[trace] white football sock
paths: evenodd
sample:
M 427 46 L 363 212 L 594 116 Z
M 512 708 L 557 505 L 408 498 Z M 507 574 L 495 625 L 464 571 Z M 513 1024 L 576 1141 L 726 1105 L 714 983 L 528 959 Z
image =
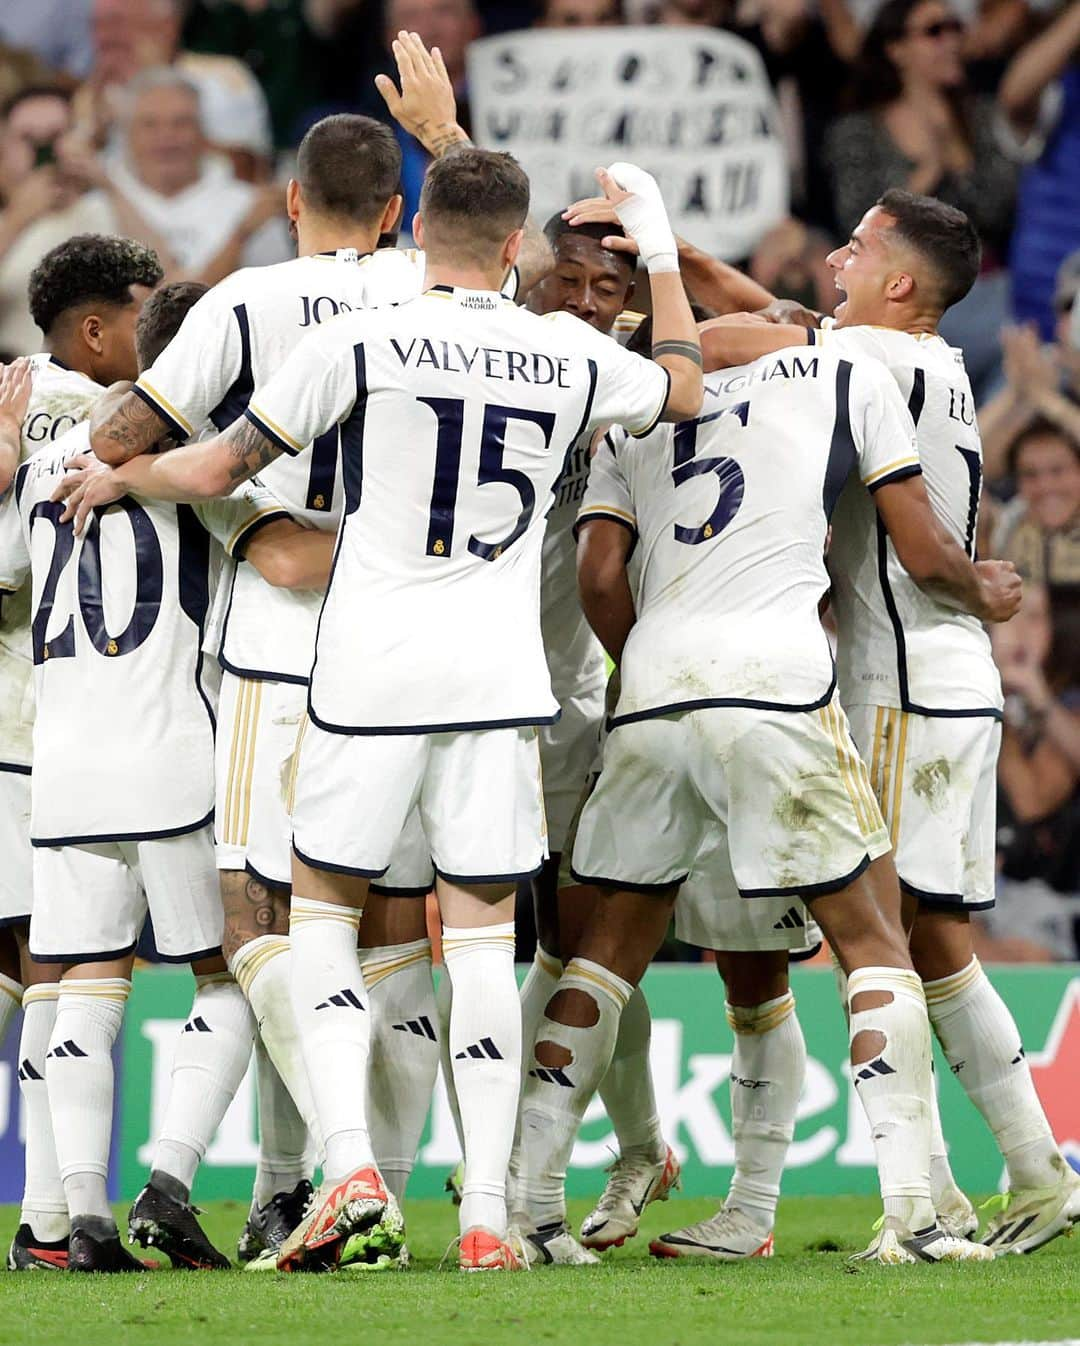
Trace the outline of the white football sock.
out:
M 175 1048 L 168 1099 L 151 1166 L 151 1182 L 177 1200 L 188 1202 L 195 1173 L 249 1066 L 255 1033 L 254 1017 L 243 992 L 229 972 L 195 976 L 195 997 Z
M 501 1238 L 507 1233 L 506 1180 L 514 1136 L 521 1082 L 521 1012 L 514 966 L 514 926 L 511 922 L 476 928 L 443 928 L 443 952 L 446 970 L 453 983 L 449 1036 L 449 1048 L 463 1131 L 465 1167 L 460 1222 L 461 1231 L 483 1224 Z
M 545 952 L 538 943 L 531 965 L 520 988 L 520 995 L 522 1019 L 523 1070 L 527 1066 L 537 1027 L 542 1019 L 546 1005 L 554 992 L 563 971 L 563 962 Z
M 936 1084 L 936 1072 L 932 1071 L 932 1086 L 930 1095 L 931 1123 L 930 1162 L 931 1195 L 936 1209 L 940 1208 L 945 1199 L 955 1192 L 959 1190 L 948 1159 L 948 1149 L 943 1133 Z
M 852 972 L 848 979 L 848 1008 L 851 1043 L 863 1032 L 880 1034 L 884 1041 L 871 1059 L 852 1065 L 855 1086 L 871 1126 L 885 1216 L 897 1218 L 914 1233 L 936 1224 L 929 1183 L 931 1061 L 930 1034 L 921 982 L 915 972 L 893 967 L 863 967 Z M 851 1006 L 859 993 L 888 993 L 892 999 L 880 1008 L 852 1012 Z
M 617 1036 L 619 1018 L 634 988 L 604 966 L 576 957 L 568 963 L 555 992 L 577 989 L 589 996 L 598 1009 L 597 1023 L 587 1028 L 568 1026 L 544 1016 L 538 1028 L 521 1107 L 520 1153 L 517 1161 L 516 1192 L 518 1201 L 538 1226 L 565 1221 L 565 1171 L 584 1112 L 611 1062 Z M 564 1049 L 568 1059 L 564 1066 L 542 1065 L 536 1058 L 536 1050 L 548 1042 Z
M 444 965 L 437 983 L 435 997 L 436 1009 L 439 1017 L 440 1069 L 448 1104 L 462 1156 L 464 1156 L 464 1143 L 460 1111 L 455 1086 L 452 1059 L 449 1048 L 449 1034 L 453 995 L 452 981 Z
M 361 1168 L 376 1166 L 366 1121 L 365 1093 L 370 1021 L 356 943 L 361 911 L 293 895 L 291 907 L 290 932 L 292 947 L 291 994 L 301 1048 L 325 1149 L 324 1180 L 337 1180 Z
M 654 1160 L 664 1159 L 667 1145 L 662 1135 L 650 1065 L 651 1013 L 640 987 L 636 987 L 621 1014 L 611 1063 L 599 1085 L 599 1092 L 613 1126 L 621 1154 L 625 1156 L 630 1150 L 641 1150 Z
M 992 1131 L 1008 1168 L 1010 1186 L 1016 1190 L 1057 1185 L 1064 1171 L 1063 1162 L 1034 1087 L 1017 1026 L 1007 1006 L 986 977 L 976 957 L 968 966 L 950 977 L 924 984 L 930 1019 L 952 1069 Z
M 427 938 L 394 946 L 360 949 L 359 956 L 370 1012 L 371 1047 L 367 1073 L 367 1116 L 372 1142 L 380 1171 L 389 1189 L 400 1201 L 413 1167 L 433 1093 L 440 1057 L 438 1021 L 433 980 L 431 943 Z
M 3 1046 L 12 1021 L 23 1003 L 24 988 L 21 983 L 0 972 L 0 1047 Z
M 247 998 L 255 1016 L 258 1035 L 306 1125 L 321 1163 L 323 1149 L 318 1121 L 305 1066 L 291 995 L 291 943 L 287 936 L 267 935 L 257 937 L 243 945 L 228 961 L 229 968 Z
M 112 1125 L 114 1079 L 111 1052 L 122 1023 L 125 1003 L 131 988 L 130 980 L 119 978 L 63 980 L 58 987 L 57 1010 L 46 1061 L 46 1075 L 59 1170 L 71 1218 L 88 1215 L 113 1220 L 106 1189 Z
M 765 1234 L 772 1231 L 785 1159 L 794 1133 L 797 1109 L 805 1076 L 807 1055 L 803 1034 L 796 1014 L 794 998 L 790 990 L 783 996 L 750 1008 L 726 1005 L 728 1021 L 735 1035 L 730 1084 L 736 1169 L 725 1206 L 741 1209 Z
M 259 1152 L 252 1198 L 259 1207 L 265 1206 L 278 1194 L 291 1193 L 301 1181 L 313 1177 L 308 1151 L 308 1130 L 262 1041 L 256 1033 L 255 1050 L 259 1127 Z
M 46 1081 L 46 1056 L 56 1016 L 58 988 L 54 982 L 27 987 L 23 997 L 23 1023 L 19 1046 L 19 1076 L 25 1139 L 25 1183 L 20 1222 L 29 1225 L 35 1237 L 47 1243 L 67 1237 L 69 1229 L 68 1209 L 57 1163 Z

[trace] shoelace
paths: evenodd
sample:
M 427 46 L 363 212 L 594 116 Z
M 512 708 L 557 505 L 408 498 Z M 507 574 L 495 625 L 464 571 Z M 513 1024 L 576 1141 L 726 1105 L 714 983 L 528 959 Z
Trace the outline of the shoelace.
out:
M 605 1172 L 609 1175 L 605 1189 L 597 1205 L 597 1210 L 608 1210 L 621 1198 L 632 1198 L 635 1178 L 639 1176 L 633 1172 L 633 1162 L 619 1155 Z
M 981 1212 L 998 1212 L 1002 1214 L 1007 1212 L 1013 1200 L 1013 1194 L 1011 1190 L 991 1196 L 978 1207 Z

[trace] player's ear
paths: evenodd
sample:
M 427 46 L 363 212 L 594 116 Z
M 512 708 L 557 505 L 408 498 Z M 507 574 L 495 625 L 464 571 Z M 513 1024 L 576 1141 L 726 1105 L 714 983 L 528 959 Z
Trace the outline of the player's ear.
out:
M 101 317 L 95 314 L 87 314 L 80 322 L 80 333 L 85 344 L 94 354 L 100 355 L 103 351 L 105 342 L 104 323 Z
M 298 220 L 302 202 L 300 185 L 296 179 L 290 178 L 286 192 L 286 206 L 288 218 L 294 223 Z
M 887 297 L 891 300 L 899 302 L 909 299 L 912 295 L 916 285 L 911 275 L 906 272 L 897 272 L 890 277 L 886 290 Z
M 424 239 L 423 221 L 420 212 L 415 212 L 412 223 L 412 232 L 414 240 L 418 249 L 424 250 L 425 246 Z
M 400 194 L 396 194 L 389 199 L 383 214 L 380 225 L 380 234 L 390 234 L 396 232 L 400 224 L 404 203 L 404 197 Z
M 524 237 L 524 228 L 519 228 L 509 235 L 504 244 L 503 251 L 503 261 L 506 272 L 510 271 L 516 263 Z

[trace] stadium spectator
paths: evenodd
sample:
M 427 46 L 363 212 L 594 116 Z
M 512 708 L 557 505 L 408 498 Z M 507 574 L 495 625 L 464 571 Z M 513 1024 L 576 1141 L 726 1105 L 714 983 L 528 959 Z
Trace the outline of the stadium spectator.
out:
M 1051 339 L 1054 327 L 1052 300 L 1057 269 L 1064 256 L 1080 247 L 1080 84 L 1080 5 L 1072 0 L 1049 26 L 1017 54 L 1004 75 L 999 92 L 1000 105 L 1016 134 L 1023 138 L 1023 149 L 1030 162 L 1021 178 L 1011 252 L 1012 306 L 1017 318 L 1036 322 L 1044 339 Z
M 546 0 L 535 26 L 542 28 L 569 28 L 620 25 L 623 21 L 621 0 Z
M 258 188 L 234 178 L 229 163 L 208 153 L 200 118 L 200 90 L 174 67 L 157 67 L 137 74 L 128 85 L 122 123 L 122 158 L 110 166 L 111 181 L 131 201 L 164 243 L 166 274 L 213 284 L 240 266 L 261 265 L 285 260 L 294 254 L 284 216 L 284 192 L 274 183 Z
M 1045 347 L 1034 325 L 1007 327 L 1001 332 L 1006 386 L 981 409 L 980 420 L 984 454 L 984 477 L 990 483 L 1006 476 L 1010 450 L 1019 435 L 1040 415 L 1055 424 L 1080 443 L 1080 325 L 1076 324 L 1080 309 L 1075 303 L 1080 288 L 1080 250 L 1067 258 L 1060 267 L 1054 293 L 1056 340 Z
M 141 71 L 163 65 L 173 65 L 197 87 L 201 96 L 206 137 L 211 145 L 229 154 L 239 176 L 255 180 L 267 174 L 272 143 L 269 113 L 265 97 L 255 76 L 243 62 L 229 57 L 187 52 L 180 48 L 181 21 L 185 7 L 184 0 L 93 0 L 92 25 L 95 58 L 92 74 L 77 96 L 76 113 L 100 147 L 112 138 L 121 111 L 124 87 Z
M 51 70 L 81 80 L 89 74 L 93 57 L 93 49 L 90 34 L 90 16 L 91 0 L 25 0 L 0 5 L 0 41 L 17 50 L 32 52 Z
M 1013 561 L 1027 580 L 1057 588 L 1080 586 L 1080 444 L 1048 419 L 1036 419 L 1017 438 L 1010 454 L 1010 466 L 1017 485 L 1017 499 L 1004 511 L 994 538 L 994 554 Z
M 953 308 L 941 328 L 946 340 L 963 348 L 969 376 L 980 402 L 992 389 L 1000 370 L 999 330 L 1007 312 L 1008 278 L 1000 268 L 1011 225 L 1017 171 L 1000 146 L 994 101 L 969 93 L 963 58 L 963 24 L 941 0 L 886 0 L 867 33 L 856 67 L 853 94 L 857 110 L 837 121 L 826 136 L 826 157 L 832 176 L 836 221 L 845 234 L 884 190 L 896 186 L 937 197 L 965 211 L 976 225 L 984 246 L 983 273 L 967 298 Z
M 37 350 L 42 338 L 30 315 L 27 302 L 27 284 L 31 271 L 49 250 L 76 234 L 124 232 L 153 243 L 141 218 L 109 183 L 98 159 L 73 129 L 70 100 L 66 92 L 53 86 L 30 86 L 9 100 L 3 109 L 0 130 L 0 189 L 3 193 L 3 208 L 0 212 L 0 350 L 8 357 Z

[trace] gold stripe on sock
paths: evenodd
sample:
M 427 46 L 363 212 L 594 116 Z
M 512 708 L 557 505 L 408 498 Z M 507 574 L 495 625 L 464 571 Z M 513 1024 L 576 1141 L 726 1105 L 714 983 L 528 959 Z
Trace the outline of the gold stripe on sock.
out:
M 227 970 L 219 972 L 206 974 L 199 974 L 195 976 L 196 986 L 200 988 L 215 985 L 235 984 L 235 978 L 231 972 Z
M 629 998 L 629 993 L 624 992 L 621 986 L 583 966 L 577 959 L 573 959 L 566 967 L 561 980 L 576 979 L 584 981 L 598 987 L 613 1001 L 621 1008 L 625 1008 Z
M 462 937 L 451 939 L 443 939 L 442 946 L 444 958 L 449 954 L 455 955 L 482 948 L 489 949 L 509 948 L 512 952 L 515 948 L 515 935 L 510 935 L 477 937 Z
M 16 1009 L 24 1004 L 26 991 L 22 985 L 10 979 L 5 979 L 4 983 L 0 983 L 0 989 L 15 1002 Z
M 848 979 L 848 994 L 849 1004 L 854 997 L 864 991 L 899 991 L 925 1002 L 922 984 L 916 973 L 900 968 L 861 968 L 853 970 Z M 863 982 L 871 983 L 864 987 Z
M 27 987 L 22 995 L 22 1005 L 24 1009 L 35 1003 L 40 1003 L 57 1000 L 58 994 L 58 983 L 43 983 Z
M 734 1032 L 748 1036 L 764 1034 L 776 1028 L 795 1012 L 795 998 L 790 993 L 778 1003 L 762 1014 L 759 1007 L 750 1008 L 733 1007 L 725 1002 L 725 1008 L 729 1025 Z
M 272 960 L 280 955 L 288 952 L 291 946 L 287 937 L 279 936 L 275 937 L 265 936 L 256 941 L 251 941 L 254 946 L 240 952 L 232 959 L 232 969 L 234 978 L 247 996 L 256 977 Z
M 564 970 L 562 961 L 548 954 L 541 946 L 537 945 L 534 957 L 537 964 L 544 973 L 554 979 L 558 979 Z
M 364 950 L 359 951 L 361 968 L 365 986 L 369 989 L 377 985 L 382 981 L 402 970 L 421 962 L 431 962 L 431 952 L 430 947 L 425 950 L 418 950 L 394 959 L 374 960 L 364 961 Z
M 59 995 L 78 995 L 109 1000 L 123 1004 L 131 993 L 131 984 L 120 979 L 91 980 L 67 980 L 59 983 Z
M 948 977 L 924 983 L 924 990 L 928 1004 L 938 1004 L 966 990 L 977 981 L 983 972 L 977 958 L 973 957 L 970 963 L 964 968 Z

